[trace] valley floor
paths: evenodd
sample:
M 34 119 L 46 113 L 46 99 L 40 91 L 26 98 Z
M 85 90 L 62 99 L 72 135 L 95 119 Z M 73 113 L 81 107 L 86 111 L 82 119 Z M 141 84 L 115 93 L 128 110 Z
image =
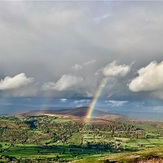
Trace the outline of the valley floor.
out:
M 94 118 L 89 121 L 85 121 L 84 119 L 77 117 L 66 117 L 59 115 L 52 116 L 44 115 L 39 116 L 0 116 L 0 162 L 50 162 L 58 162 L 95 163 L 122 162 L 126 163 L 135 162 L 139 163 L 143 162 L 163 162 L 163 123 L 155 122 L 134 121 L 122 118 L 114 120 Z

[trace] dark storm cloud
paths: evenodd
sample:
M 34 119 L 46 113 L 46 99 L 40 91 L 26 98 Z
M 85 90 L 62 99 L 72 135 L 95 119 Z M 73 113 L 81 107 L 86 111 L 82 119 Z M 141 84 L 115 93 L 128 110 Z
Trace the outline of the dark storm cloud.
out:
M 118 88 L 118 94 L 123 94 L 123 92 L 136 96 L 137 93 L 130 91 L 127 85 L 135 76 L 134 72 L 155 60 L 161 63 L 163 50 L 162 48 L 163 36 L 163 13 L 162 15 L 163 7 L 162 2 L 69 2 L 51 2 L 53 1 L 45 2 L 40 1 L 36 2 L 18 1 L 16 2 L 0 2 L 0 75 L 2 80 L 7 76 L 15 76 L 22 73 L 29 77 L 34 78 L 34 82 L 31 87 L 33 91 L 31 95 L 42 95 L 46 92 L 40 88 L 45 88 L 45 87 L 54 91 L 58 88 L 71 88 L 71 91 L 85 92 L 84 95 L 93 95 L 103 77 L 102 73 L 95 75 L 102 68 L 109 64 L 114 60 L 118 61 L 119 65 L 129 65 L 134 62 L 131 72 L 124 79 L 117 78 L 113 88 L 104 91 L 105 96 L 109 97 L 112 95 L 116 95 L 115 88 Z M 69 78 L 78 79 L 82 79 L 83 82 L 78 83 L 78 86 L 69 84 L 69 87 L 63 87 L 62 83 L 67 83 Z M 2 90 L 1 95 L 3 96 L 6 90 Z M 65 82 L 61 82 L 64 77 L 66 78 Z M 65 89 L 57 89 L 57 91 L 62 91 Z M 28 90 L 31 89 L 26 89 L 26 92 L 29 96 Z M 9 89 L 6 95 L 10 95 Z M 57 82 L 59 86 L 56 86 Z

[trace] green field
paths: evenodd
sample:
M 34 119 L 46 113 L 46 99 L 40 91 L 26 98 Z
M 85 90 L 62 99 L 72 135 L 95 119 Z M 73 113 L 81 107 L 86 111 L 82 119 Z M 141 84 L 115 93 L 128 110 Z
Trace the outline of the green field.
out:
M 160 150 L 157 156 L 161 158 L 161 153 L 163 157 L 163 124 L 151 123 L 144 122 L 144 126 L 142 122 L 131 122 L 127 120 L 112 121 L 99 119 L 98 120 L 99 123 L 87 123 L 81 119 L 76 120 L 70 119 L 66 119 L 58 117 L 50 116 L 34 116 L 30 117 L 12 116 L 0 116 L 0 162 L 72 162 L 105 162 L 106 159 L 113 160 L 124 162 L 131 159 L 142 159 L 146 158 L 145 154 L 142 156 L 140 151 L 146 151 L 146 154 L 149 158 L 149 154 L 154 157 L 156 154 L 151 155 L 151 148 L 156 151 Z M 129 158 L 125 155 L 131 155 Z

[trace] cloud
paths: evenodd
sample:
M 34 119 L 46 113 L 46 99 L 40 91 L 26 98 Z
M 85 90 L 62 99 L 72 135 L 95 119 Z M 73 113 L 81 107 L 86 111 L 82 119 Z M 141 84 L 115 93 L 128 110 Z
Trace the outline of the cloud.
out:
M 135 60 L 134 69 L 136 70 L 141 67 L 154 60 L 161 62 L 163 51 L 162 45 L 163 39 L 163 5 L 160 5 L 160 2 L 152 2 L 149 4 L 143 2 L 137 3 L 133 2 L 132 4 L 120 2 L 118 4 L 113 2 L 98 2 L 84 3 L 80 2 L 76 3 L 70 2 L 67 3 L 63 2 L 34 2 L 30 3 L 23 1 L 15 2 L 1 2 L 0 9 L 0 77 L 2 78 L 3 74 L 9 74 L 13 76 L 22 72 L 31 76 L 38 82 L 37 86 L 33 85 L 32 90 L 37 89 L 52 90 L 58 90 L 73 89 L 70 94 L 76 97 L 75 91 L 71 83 L 67 85 L 68 79 L 62 82 L 59 78 L 64 74 L 73 74 L 72 76 L 80 77 L 85 80 L 78 85 L 73 84 L 80 94 L 81 91 L 88 92 L 88 96 L 92 96 L 97 88 L 104 74 L 106 76 L 110 75 L 116 77 L 125 76 L 122 81 L 119 77 L 111 92 L 105 89 L 106 97 L 111 93 L 114 97 L 126 93 L 126 96 L 134 95 L 136 94 L 129 90 L 127 84 L 129 79 L 133 78 L 131 71 L 126 77 L 128 64 Z M 116 64 L 109 67 L 107 64 L 114 60 L 118 60 L 127 65 L 120 65 Z M 38 90 L 37 96 L 43 96 L 51 91 L 46 91 Z M 98 75 L 98 70 L 106 65 L 108 66 L 101 70 Z M 63 97 L 66 98 L 68 93 L 58 92 L 63 93 Z M 4 96 L 4 91 L 2 91 L 1 96 Z M 82 84 L 82 90 L 78 89 Z M 51 92 L 57 96 L 55 91 Z M 115 95 L 116 89 L 119 92 Z M 140 92 L 142 98 L 144 94 Z M 53 82 L 46 83 L 48 80 Z M 25 92 L 29 91 L 28 87 Z M 30 89 L 32 84 L 29 84 Z M 7 94 L 10 95 L 11 91 Z
M 124 77 L 125 76 L 130 72 L 131 68 L 129 65 L 118 65 L 116 61 L 113 61 L 113 62 L 104 67 L 102 70 L 104 76 L 115 76 L 113 77 L 118 76 Z
M 75 64 L 72 68 L 72 70 L 77 71 L 81 70 L 82 68 L 82 66 L 78 64 Z
M 158 91 L 160 90 L 152 92 L 151 91 L 150 95 L 155 98 L 158 99 L 163 99 L 163 90 Z
M 73 103 L 76 107 L 89 106 L 89 105 L 90 104 L 91 100 L 82 99 L 84 100 L 75 100 Z
M 134 92 L 143 91 L 154 91 L 163 90 L 163 61 L 159 63 L 158 64 L 155 60 L 148 65 L 147 66 L 142 68 L 138 70 L 138 76 L 132 80 L 129 84 L 129 89 Z
M 46 91 L 47 90 L 54 90 L 56 85 L 55 83 L 51 82 L 46 82 L 48 83 L 44 83 L 41 89 Z
M 23 73 L 21 73 L 13 77 L 8 76 L 1 80 L 0 83 L 0 90 L 6 90 L 17 89 L 27 85 L 33 82 L 33 78 L 27 78 L 25 74 Z
M 127 101 L 118 101 L 112 100 L 108 100 L 104 102 L 107 103 L 111 103 L 111 106 L 114 107 L 120 107 L 129 102 Z
M 30 83 L 32 84 L 25 85 L 22 87 L 15 89 L 6 90 L 3 92 L 3 96 L 8 97 L 34 97 L 38 95 L 37 92 L 38 94 L 38 88 L 36 83 Z
M 63 98 L 59 100 L 62 100 L 60 101 L 64 103 L 68 100 Z
M 84 92 L 87 94 L 84 96 L 89 97 L 93 97 L 93 93 L 92 93 L 88 91 Z
M 75 89 L 72 87 L 77 87 L 82 83 L 83 79 L 84 78 L 76 76 L 70 75 L 66 75 L 68 74 L 64 75 L 55 83 L 51 82 L 46 83 L 42 86 L 42 90 L 54 90 L 63 91 L 69 89 Z
M 96 60 L 95 59 L 85 62 L 84 63 L 85 66 L 96 63 Z
M 105 14 L 99 17 L 94 18 L 94 22 L 95 21 L 98 23 L 102 20 L 106 19 L 112 15 L 110 14 Z

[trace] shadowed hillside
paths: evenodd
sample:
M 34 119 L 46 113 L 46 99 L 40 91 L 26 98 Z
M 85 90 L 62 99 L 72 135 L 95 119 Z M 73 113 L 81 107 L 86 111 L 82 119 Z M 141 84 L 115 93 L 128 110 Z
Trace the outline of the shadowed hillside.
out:
M 55 114 L 56 115 L 67 115 L 81 117 L 85 117 L 87 115 L 89 108 L 87 107 L 80 107 L 78 108 L 72 109 L 56 110 L 37 110 L 29 111 L 21 113 L 17 113 L 20 115 L 25 116 L 29 116 L 44 115 L 48 114 L 48 115 L 52 114 L 51 115 Z M 100 117 L 115 116 L 116 118 L 116 115 L 118 119 L 119 115 L 108 114 L 110 113 L 107 112 L 100 111 L 98 110 L 94 110 L 92 114 L 92 117 Z

